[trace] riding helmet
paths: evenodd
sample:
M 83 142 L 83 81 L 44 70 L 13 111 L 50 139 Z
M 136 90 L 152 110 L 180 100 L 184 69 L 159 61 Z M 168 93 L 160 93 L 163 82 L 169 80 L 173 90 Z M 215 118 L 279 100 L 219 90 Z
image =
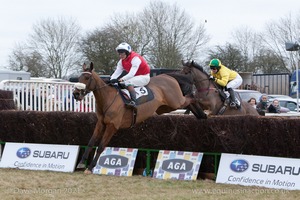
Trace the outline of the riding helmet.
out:
M 124 42 L 120 44 L 116 47 L 116 51 L 119 53 L 123 53 L 125 52 L 127 56 L 131 53 L 132 49 L 130 45 L 127 43 Z
M 215 68 L 220 69 L 221 65 L 221 61 L 218 59 L 212 59 L 209 64 L 210 68 Z

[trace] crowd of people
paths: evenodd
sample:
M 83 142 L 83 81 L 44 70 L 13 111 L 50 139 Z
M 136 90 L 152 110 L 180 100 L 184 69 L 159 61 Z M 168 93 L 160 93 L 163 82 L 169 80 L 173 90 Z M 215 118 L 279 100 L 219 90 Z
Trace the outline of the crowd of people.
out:
M 265 94 L 263 94 L 260 98 L 258 103 L 256 100 L 256 98 L 250 98 L 248 101 L 249 104 L 256 109 L 262 116 L 265 113 L 281 113 L 281 107 L 278 100 L 276 99 L 275 99 L 271 102 L 269 102 L 268 96 Z

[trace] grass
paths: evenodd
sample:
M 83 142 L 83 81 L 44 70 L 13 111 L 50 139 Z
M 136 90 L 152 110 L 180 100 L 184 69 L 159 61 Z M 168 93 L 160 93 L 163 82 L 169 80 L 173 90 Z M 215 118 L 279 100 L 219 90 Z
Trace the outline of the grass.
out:
M 300 191 L 293 191 L 270 189 L 258 187 L 248 187 L 236 185 L 218 184 L 211 180 L 184 181 L 172 180 L 160 180 L 149 177 L 136 176 L 128 177 L 122 177 L 98 175 L 86 175 L 79 171 L 72 173 L 67 173 L 44 171 L 36 171 L 12 169 L 0 169 L 0 200 L 13 199 L 26 199 L 30 200 L 55 199 L 99 199 L 103 200 L 108 199 L 126 199 L 130 200 L 151 199 L 170 199 L 174 200 L 207 199 L 258 199 L 298 199 L 300 195 Z

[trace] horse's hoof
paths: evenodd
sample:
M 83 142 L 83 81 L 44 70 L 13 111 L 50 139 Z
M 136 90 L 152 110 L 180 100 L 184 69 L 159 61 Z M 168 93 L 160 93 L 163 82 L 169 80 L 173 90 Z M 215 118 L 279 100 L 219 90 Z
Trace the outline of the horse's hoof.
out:
M 77 169 L 81 169 L 85 168 L 85 164 L 81 163 L 80 163 L 77 165 Z
M 92 172 L 92 171 L 88 169 L 87 168 L 84 172 L 84 174 L 88 175 L 93 173 Z

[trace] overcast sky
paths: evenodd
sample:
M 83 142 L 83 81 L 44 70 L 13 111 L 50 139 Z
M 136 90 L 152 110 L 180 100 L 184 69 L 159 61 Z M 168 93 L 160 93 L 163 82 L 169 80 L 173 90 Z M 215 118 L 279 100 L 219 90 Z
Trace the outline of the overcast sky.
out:
M 2 0 L 0 6 L 1 10 L 0 15 L 0 68 L 8 66 L 8 56 L 17 43 L 24 43 L 32 32 L 32 25 L 42 19 L 62 17 L 67 18 L 71 17 L 77 20 L 79 24 L 82 28 L 83 32 L 93 30 L 106 23 L 115 13 L 138 12 L 143 10 L 152 0 Z M 300 0 L 161 0 L 172 4 L 176 2 L 178 6 L 186 11 L 196 23 L 207 21 L 205 25 L 207 32 L 211 37 L 210 45 L 222 45 L 231 40 L 230 36 L 232 31 L 242 26 L 246 26 L 256 31 L 262 31 L 265 24 L 273 20 L 277 20 L 291 14 L 295 17 L 300 11 Z

